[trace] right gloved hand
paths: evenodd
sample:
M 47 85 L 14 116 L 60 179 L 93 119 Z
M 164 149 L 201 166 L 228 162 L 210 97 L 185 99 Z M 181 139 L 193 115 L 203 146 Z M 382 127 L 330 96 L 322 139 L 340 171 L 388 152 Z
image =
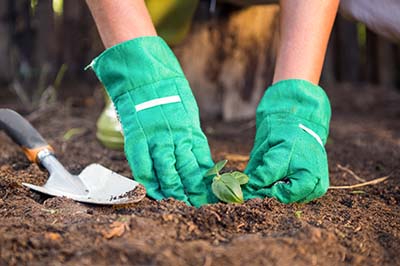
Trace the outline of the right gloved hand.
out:
M 165 42 L 160 37 L 142 37 L 122 43 L 108 49 L 95 59 L 90 65 L 106 89 L 115 106 L 121 122 L 124 135 L 126 155 L 135 179 L 146 187 L 147 195 L 157 200 L 170 197 L 198 206 L 217 201 L 211 191 L 210 180 L 204 182 L 203 175 L 213 164 L 207 140 L 200 127 L 198 108 L 188 83 L 182 71 L 176 58 Z
M 257 128 L 255 141 L 248 165 L 245 171 L 250 177 L 248 184 L 244 185 L 244 199 L 255 198 L 273 197 L 284 203 L 301 202 L 308 202 L 326 193 L 329 185 L 329 177 L 327 157 L 324 146 L 327 140 L 331 113 L 329 100 L 322 88 L 304 80 L 291 79 L 277 82 L 266 91 L 257 109 Z

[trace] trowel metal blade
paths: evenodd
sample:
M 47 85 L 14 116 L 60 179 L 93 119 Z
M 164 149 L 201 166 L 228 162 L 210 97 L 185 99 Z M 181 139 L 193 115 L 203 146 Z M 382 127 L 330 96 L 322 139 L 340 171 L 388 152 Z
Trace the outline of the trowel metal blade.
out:
M 92 164 L 87 167 L 77 176 L 87 189 L 87 193 L 85 195 L 72 193 L 59 187 L 54 187 L 50 181 L 43 186 L 38 186 L 26 183 L 23 183 L 23 185 L 42 193 L 54 196 L 64 196 L 80 202 L 105 205 L 125 204 L 137 202 L 144 198 L 145 193 L 133 197 L 129 195 L 139 184 L 138 182 L 120 175 L 98 164 Z

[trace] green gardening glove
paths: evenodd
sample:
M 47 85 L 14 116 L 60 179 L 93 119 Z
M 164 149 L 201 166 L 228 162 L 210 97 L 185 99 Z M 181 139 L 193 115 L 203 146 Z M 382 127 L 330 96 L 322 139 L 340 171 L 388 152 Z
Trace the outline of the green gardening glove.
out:
M 216 201 L 207 185 L 203 181 L 203 175 L 213 164 L 207 140 L 200 127 L 198 108 L 188 83 L 175 56 L 164 41 L 158 37 L 142 37 L 125 42 L 108 49 L 95 59 L 90 65 L 106 89 L 116 108 L 123 129 L 126 155 L 135 179 L 146 187 L 148 195 L 157 200 L 170 197 L 198 206 Z
M 248 184 L 244 186 L 244 195 L 246 199 L 260 197 L 273 197 L 284 203 L 299 202 L 307 202 L 325 194 L 329 185 L 329 178 L 327 157 L 324 145 L 327 140 L 331 112 L 329 101 L 324 91 L 320 87 L 303 80 L 284 80 L 275 84 L 268 89 L 262 99 L 257 109 L 256 122 L 257 128 L 254 146 L 250 156 L 250 160 L 245 171 L 250 177 Z

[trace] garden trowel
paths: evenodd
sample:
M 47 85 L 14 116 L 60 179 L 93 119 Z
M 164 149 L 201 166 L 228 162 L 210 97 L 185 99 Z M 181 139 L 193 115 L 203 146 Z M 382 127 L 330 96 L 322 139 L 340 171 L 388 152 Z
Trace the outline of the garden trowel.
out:
M 125 204 L 137 202 L 144 198 L 145 192 L 142 185 L 135 181 L 120 175 L 98 164 L 92 164 L 88 166 L 78 175 L 73 175 L 68 172 L 57 159 L 52 148 L 28 121 L 14 111 L 9 109 L 0 109 L 0 130 L 4 130 L 11 139 L 16 143 L 21 146 L 25 154 L 30 161 L 48 170 L 50 174 L 46 183 L 42 186 L 25 183 L 22 184 L 33 190 L 46 194 L 54 196 L 63 196 L 81 202 L 106 205 Z

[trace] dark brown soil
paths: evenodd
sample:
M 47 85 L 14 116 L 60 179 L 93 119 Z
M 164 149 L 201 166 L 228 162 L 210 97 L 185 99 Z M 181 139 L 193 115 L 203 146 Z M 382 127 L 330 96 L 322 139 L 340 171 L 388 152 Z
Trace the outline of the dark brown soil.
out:
M 47 174 L 34 165 L 29 164 L 20 151 L 4 133 L 0 134 L 0 265 L 229 265 L 400 265 L 400 94 L 387 89 L 368 87 L 352 88 L 339 86 L 328 90 L 334 110 L 329 141 L 327 147 L 332 185 L 342 185 L 359 183 L 351 175 L 338 168 L 338 164 L 349 168 L 366 180 L 391 175 L 388 180 L 378 184 L 355 189 L 331 190 L 323 197 L 308 204 L 282 205 L 273 199 L 251 200 L 242 205 L 216 204 L 197 209 L 171 199 L 158 202 L 146 198 L 139 203 L 117 207 L 100 207 L 77 203 L 65 198 L 49 198 L 31 191 L 21 186 L 21 182 L 39 184 L 45 181 Z M 101 109 L 99 96 L 83 99 L 72 99 L 29 116 L 36 127 L 55 148 L 59 158 L 71 172 L 78 173 L 87 165 L 94 162 L 100 163 L 125 176 L 131 175 L 123 153 L 104 149 L 95 139 L 95 120 Z M 246 164 L 246 157 L 251 149 L 255 123 L 251 122 L 230 124 L 204 123 L 204 127 L 209 138 L 215 160 L 226 158 L 231 159 L 227 167 L 243 170 Z M 122 236 L 105 237 L 104 232 L 112 232 L 111 224 L 117 221 L 123 224 Z M 82 128 L 81 133 L 67 140 L 62 137 L 70 128 Z

